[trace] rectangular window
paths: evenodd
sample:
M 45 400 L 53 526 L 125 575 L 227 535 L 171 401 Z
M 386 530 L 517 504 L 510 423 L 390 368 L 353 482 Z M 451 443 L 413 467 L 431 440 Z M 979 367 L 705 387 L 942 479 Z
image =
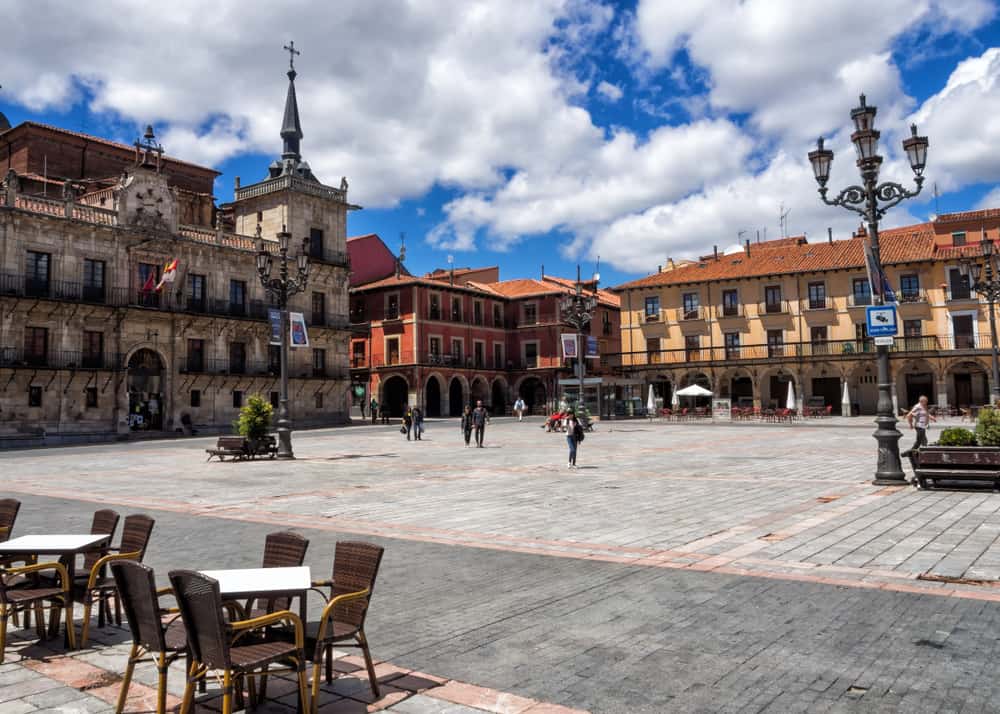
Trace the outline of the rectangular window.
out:
M 441 345 L 441 337 L 429 337 L 429 353 L 432 359 L 432 363 L 437 363 L 440 359 L 442 345 Z
M 28 365 L 37 366 L 43 366 L 47 364 L 48 329 L 40 327 L 25 327 L 25 334 L 24 359 Z
M 852 297 L 854 306 L 871 305 L 872 303 L 871 287 L 867 278 L 855 278 L 852 282 Z
M 352 345 L 352 367 L 362 367 L 366 366 L 366 354 L 365 343 L 361 341 L 355 341 Z
M 501 306 L 498 304 L 494 304 L 492 308 L 493 315 L 493 319 L 494 327 L 503 327 L 503 322 Z
M 474 349 L 473 358 L 474 356 L 474 366 L 477 368 L 483 368 L 485 365 L 485 343 L 480 341 L 474 341 L 473 345 Z
M 197 408 L 201 406 L 201 390 L 195 389 L 190 391 L 189 400 L 189 405 L 193 408 Z
M 740 333 L 736 332 L 724 333 L 725 354 L 727 359 L 738 359 L 740 356 Z
M 312 228 L 310 230 L 309 243 L 309 256 L 318 259 L 323 259 L 324 255 L 324 232 L 322 229 Z
M 963 276 L 957 268 L 949 268 L 949 294 L 948 298 L 951 300 L 963 300 L 970 299 L 971 295 L 970 283 L 968 274 Z
M 99 331 L 84 331 L 83 336 L 82 366 L 86 368 L 103 368 L 103 341 L 104 333 Z
M 271 391 L 269 396 L 269 400 L 276 413 L 279 408 L 279 404 L 280 400 L 278 391 Z
M 313 348 L 313 376 L 320 377 L 326 376 L 326 350 L 321 348 Z
M 768 358 L 782 357 L 784 354 L 783 330 L 767 330 L 767 338 Z
M 903 327 L 904 343 L 906 350 L 913 351 L 923 349 L 922 338 L 922 321 L 917 318 L 912 320 L 903 320 Z
M 739 312 L 739 304 L 738 291 L 734 289 L 722 290 L 722 306 L 723 310 L 722 315 L 728 317 L 738 316 Z
M 429 319 L 434 320 L 441 320 L 440 300 L 440 296 L 437 294 L 431 294 L 429 297 Z
M 660 305 L 659 296 L 650 296 L 645 298 L 645 315 L 646 321 L 655 321 L 659 319 Z
M 824 282 L 812 282 L 808 284 L 808 291 L 809 309 L 825 309 L 827 305 L 826 296 L 826 287 Z
M 480 301 L 473 301 L 474 315 L 474 325 L 483 325 L 483 303 Z
M 534 368 L 538 366 L 538 345 L 534 342 L 524 343 L 525 366 L 528 368 Z
M 190 311 L 202 313 L 206 311 L 206 276 L 197 274 L 188 274 L 187 309 Z
M 451 358 L 456 365 L 462 362 L 462 341 L 456 338 L 451 340 Z
M 964 231 L 952 232 L 953 246 L 957 247 L 966 246 L 966 232 Z
M 904 274 L 900 276 L 900 289 L 899 302 L 915 302 L 919 300 L 920 295 L 919 282 L 919 278 L 917 274 Z
M 782 307 L 781 286 L 765 286 L 765 312 L 769 314 L 782 313 Z
M 602 331 L 603 335 L 607 336 L 611 335 L 612 329 L 612 325 L 610 316 L 610 312 L 607 310 L 602 311 Z
M 365 322 L 367 313 L 366 308 L 366 304 L 363 299 L 353 300 L 350 312 L 350 319 L 351 323 L 358 323 Z
M 682 296 L 682 315 L 684 320 L 698 319 L 700 316 L 700 299 L 698 293 L 684 293 Z
M 47 253 L 32 251 L 27 251 L 27 257 L 25 293 L 31 297 L 48 297 L 50 290 L 50 277 L 51 255 Z
M 187 360 L 187 371 L 196 373 L 204 371 L 204 340 L 200 339 L 188 339 Z
M 92 409 L 98 407 L 98 391 L 97 387 L 87 387 L 85 393 L 85 407 Z
M 321 292 L 312 292 L 312 305 L 311 324 L 315 326 L 324 326 L 326 323 L 325 316 L 326 312 L 325 303 L 325 294 Z
M 462 320 L 462 301 L 460 297 L 452 297 L 451 302 L 451 317 L 452 321 L 459 322 Z
M 685 337 L 685 359 L 688 361 L 697 361 L 701 359 L 700 350 L 700 335 L 689 335 Z
M 232 393 L 232 404 L 233 408 L 240 409 L 243 405 L 243 392 L 239 390 L 234 390 Z
M 399 295 L 396 293 L 391 293 L 386 296 L 386 307 L 385 320 L 395 320 L 399 318 Z
M 400 363 L 400 355 L 399 338 L 394 337 L 386 339 L 386 365 L 392 365 Z
M 970 349 L 975 348 L 975 333 L 973 316 L 967 315 L 952 314 L 951 318 L 952 322 L 954 341 L 954 345 L 956 349 Z
M 160 301 L 160 294 L 155 291 L 155 287 L 158 283 L 160 276 L 160 266 L 156 264 L 138 263 L 138 290 L 136 304 L 146 307 L 159 307 Z
M 42 407 L 42 387 L 40 386 L 31 385 L 29 388 L 29 407 Z
M 660 349 L 660 338 L 650 337 L 646 341 L 647 362 L 651 364 L 660 362 L 661 358 Z
M 813 354 L 828 354 L 828 344 L 827 346 L 828 335 L 827 326 L 814 326 L 810 328 L 810 339 Z
M 246 282 L 241 280 L 230 280 L 230 297 L 229 299 L 230 315 L 235 316 L 246 316 Z
M 323 393 L 318 391 L 315 395 L 315 401 L 314 405 L 316 409 L 323 409 Z
M 92 302 L 103 303 L 105 300 L 105 262 L 97 260 L 85 259 L 84 264 L 83 287 L 83 293 L 82 297 L 85 302 Z
M 503 358 L 503 343 L 494 343 L 493 350 L 494 363 L 493 366 L 496 369 L 502 369 L 504 365 Z
M 270 374 L 275 375 L 280 374 L 281 350 L 280 345 L 268 345 L 268 370 Z
M 529 325 L 537 324 L 537 303 L 528 303 L 523 306 L 524 318 L 524 324 Z
M 868 351 L 868 344 L 867 346 L 868 339 L 867 326 L 865 322 L 855 324 L 855 339 L 857 343 L 857 351 Z
M 246 345 L 242 342 L 232 342 L 229 346 L 229 372 L 232 374 L 244 374 L 246 371 Z

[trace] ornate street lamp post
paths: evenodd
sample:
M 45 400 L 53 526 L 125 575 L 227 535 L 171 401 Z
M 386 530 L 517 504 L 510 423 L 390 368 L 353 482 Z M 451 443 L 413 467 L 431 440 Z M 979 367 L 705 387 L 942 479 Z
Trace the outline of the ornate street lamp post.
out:
M 878 183 L 878 176 L 883 157 L 878 154 L 878 140 L 881 133 L 874 128 L 876 107 L 866 105 L 865 96 L 860 95 L 860 106 L 851 111 L 851 117 L 856 127 L 850 138 L 857 152 L 857 162 L 863 185 L 852 185 L 844 189 L 832 200 L 827 198 L 827 183 L 834 152 L 824 148 L 824 138 L 819 138 L 817 149 L 808 154 L 818 184 L 821 198 L 828 205 L 841 206 L 862 216 L 867 223 L 876 272 L 872 279 L 880 280 L 882 275 L 878 229 L 879 222 L 888 210 L 902 201 L 920 194 L 922 185 L 928 145 L 927 137 L 918 136 L 916 124 L 911 126 L 911 136 L 901 142 L 915 176 L 916 191 L 910 191 L 895 182 Z M 906 480 L 900 464 L 898 442 L 902 435 L 896 428 L 897 420 L 893 412 L 888 346 L 880 345 L 877 349 L 878 384 L 877 427 L 874 436 L 878 443 L 877 469 L 873 483 L 878 484 L 898 484 Z M 877 302 L 881 305 L 884 286 L 871 286 Z
M 584 389 L 585 359 L 581 349 L 580 333 L 591 321 L 592 315 L 598 304 L 597 295 L 597 284 L 599 280 L 599 275 L 595 273 L 594 278 L 594 292 L 586 296 L 583 292 L 583 285 L 580 275 L 580 267 L 577 265 L 577 279 L 575 285 L 575 292 L 562 298 L 559 305 L 563 322 L 574 328 L 575 334 L 577 361 L 575 370 L 579 386 L 579 400 L 582 405 L 584 401 Z
M 290 275 L 288 266 L 290 259 L 288 253 L 291 235 L 282 225 L 282 231 L 277 234 L 279 251 L 279 275 L 275 278 L 271 278 L 273 258 L 266 248 L 258 225 L 256 265 L 261 283 L 280 311 L 280 394 L 277 426 L 278 440 L 277 458 L 294 459 L 291 443 L 291 425 L 288 408 L 288 345 L 290 328 L 287 307 L 289 298 L 305 289 L 307 284 L 309 268 L 308 257 L 308 238 L 303 240 L 301 251 L 294 260 L 297 265 L 297 276 Z
M 991 405 L 996 406 L 1000 396 L 1000 353 L 998 353 L 997 332 L 995 313 L 995 305 L 1000 299 L 1000 256 L 994 255 L 992 241 L 986 240 L 984 235 L 981 247 L 985 272 L 978 261 L 967 259 L 961 262 L 959 269 L 963 277 L 969 278 L 970 286 L 976 293 L 986 297 L 988 303 L 992 345 L 992 358 Z

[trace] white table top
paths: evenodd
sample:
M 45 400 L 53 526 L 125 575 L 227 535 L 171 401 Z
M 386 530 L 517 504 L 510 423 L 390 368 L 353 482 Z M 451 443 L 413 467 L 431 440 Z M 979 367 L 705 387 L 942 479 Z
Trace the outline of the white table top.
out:
M 111 537 L 107 534 L 88 534 L 84 535 L 31 535 L 18 537 L 0 543 L 0 553 L 34 553 L 45 554 L 66 553 L 83 550 L 102 543 Z
M 310 567 L 306 566 L 298 567 L 264 568 L 201 571 L 201 573 L 219 581 L 221 596 L 247 595 L 265 595 L 269 593 L 285 593 L 308 590 L 312 583 Z

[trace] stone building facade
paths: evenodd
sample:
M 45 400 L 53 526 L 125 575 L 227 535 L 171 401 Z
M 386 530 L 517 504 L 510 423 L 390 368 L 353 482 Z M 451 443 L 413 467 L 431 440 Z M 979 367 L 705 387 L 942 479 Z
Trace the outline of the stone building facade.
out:
M 346 189 L 325 186 L 308 172 L 302 173 L 297 138 L 292 153 L 283 127 L 286 145 L 278 173 L 237 192 L 235 201 L 210 212 L 191 212 L 190 191 L 171 178 L 170 165 L 148 131 L 145 142 L 106 153 L 129 157 L 116 167 L 101 163 L 100 174 L 68 177 L 58 197 L 39 195 L 37 180 L 9 168 L 0 189 L 0 446 L 105 438 L 145 432 L 228 432 L 245 398 L 256 393 L 278 404 L 280 348 L 269 344 L 268 299 L 255 268 L 258 239 L 270 253 L 277 253 L 277 216 L 284 216 L 293 237 L 291 254 L 308 251 L 310 271 L 306 290 L 292 298 L 288 310 L 304 313 L 309 329 L 309 347 L 289 350 L 289 408 L 295 427 L 337 424 L 348 420 L 348 263 L 346 249 Z M 213 170 L 197 166 L 186 171 L 195 176 L 214 175 Z M 94 193 L 80 188 L 99 184 L 103 200 L 94 200 Z M 172 282 L 162 281 L 164 271 L 175 273 Z M 203 220 L 214 214 L 214 226 Z

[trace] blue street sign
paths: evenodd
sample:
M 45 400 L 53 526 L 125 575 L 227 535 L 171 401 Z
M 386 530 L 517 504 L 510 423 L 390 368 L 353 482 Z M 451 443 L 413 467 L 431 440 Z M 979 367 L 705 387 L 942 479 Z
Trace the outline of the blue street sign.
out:
M 867 331 L 869 337 L 892 336 L 897 334 L 898 328 L 895 305 L 880 305 L 878 306 L 868 306 L 866 310 Z

